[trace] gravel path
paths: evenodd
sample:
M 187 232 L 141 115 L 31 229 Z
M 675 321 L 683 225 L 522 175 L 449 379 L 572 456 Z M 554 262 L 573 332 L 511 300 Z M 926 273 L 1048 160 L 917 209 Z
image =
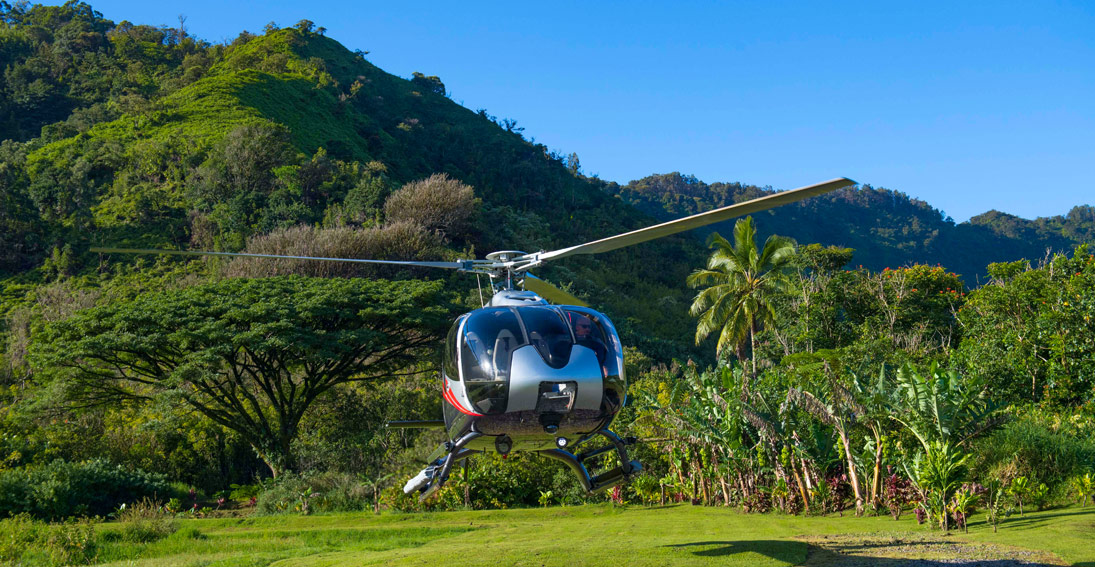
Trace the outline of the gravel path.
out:
M 1005 567 L 1065 565 L 1060 559 L 1049 553 L 995 545 L 964 542 L 942 536 L 919 533 L 901 534 L 870 534 L 802 537 L 798 539 L 811 545 L 805 565 L 813 567 L 925 567 L 934 566 Z

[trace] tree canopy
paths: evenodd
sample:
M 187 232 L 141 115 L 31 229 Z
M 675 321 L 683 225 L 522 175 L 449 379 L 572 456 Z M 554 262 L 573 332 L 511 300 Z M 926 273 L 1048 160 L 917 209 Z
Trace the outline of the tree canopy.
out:
M 179 399 L 218 424 L 240 433 L 276 474 L 295 467 L 292 445 L 301 419 L 316 399 L 340 383 L 381 379 L 421 371 L 421 357 L 432 349 L 440 332 L 448 323 L 449 311 L 437 283 L 281 277 L 262 279 L 232 279 L 182 290 L 145 294 L 130 302 L 116 303 L 85 311 L 69 319 L 47 326 L 40 334 L 34 357 L 41 366 L 64 378 L 65 399 L 78 406 L 167 397 Z

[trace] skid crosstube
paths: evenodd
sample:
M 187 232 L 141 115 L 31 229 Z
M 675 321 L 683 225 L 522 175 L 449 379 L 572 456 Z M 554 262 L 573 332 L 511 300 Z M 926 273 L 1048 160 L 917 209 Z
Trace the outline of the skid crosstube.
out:
M 537 451 L 543 456 L 564 462 L 573 470 L 587 493 L 595 493 L 617 486 L 640 472 L 643 468 L 638 461 L 629 459 L 626 447 L 636 441 L 632 438 L 623 439 L 608 429 L 603 429 L 596 432 L 610 442 L 604 446 L 576 454 L 562 449 L 556 449 Z M 434 454 L 443 454 L 436 458 L 416 476 L 408 481 L 403 488 L 406 494 L 417 490 L 420 494 L 419 500 L 423 501 L 443 486 L 455 464 L 478 452 L 465 448 L 467 444 L 484 435 L 472 430 L 457 440 L 444 443 Z M 583 462 L 613 450 L 617 452 L 621 465 L 595 476 L 590 474 Z
M 580 482 L 587 493 L 596 493 L 616 486 L 641 472 L 642 467 L 639 462 L 628 457 L 626 446 L 635 442 L 633 438 L 622 439 L 610 430 L 604 429 L 596 432 L 611 442 L 605 446 L 576 455 L 563 449 L 557 449 L 538 451 L 543 456 L 561 461 L 568 465 L 577 476 Z M 595 476 L 591 475 L 583 462 L 591 458 L 613 450 L 617 451 L 621 465 Z

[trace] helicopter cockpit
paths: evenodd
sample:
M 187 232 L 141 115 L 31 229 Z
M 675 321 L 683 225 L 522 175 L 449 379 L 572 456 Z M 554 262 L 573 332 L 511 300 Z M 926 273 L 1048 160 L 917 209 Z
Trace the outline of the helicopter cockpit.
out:
M 619 408 L 626 390 L 622 371 L 622 348 L 612 325 L 604 315 L 586 308 L 540 304 L 523 306 L 489 307 L 477 310 L 458 320 L 449 332 L 444 368 L 447 380 L 460 383 L 467 400 L 476 414 L 488 415 L 527 410 L 542 412 L 567 413 L 574 409 L 598 411 L 613 415 Z

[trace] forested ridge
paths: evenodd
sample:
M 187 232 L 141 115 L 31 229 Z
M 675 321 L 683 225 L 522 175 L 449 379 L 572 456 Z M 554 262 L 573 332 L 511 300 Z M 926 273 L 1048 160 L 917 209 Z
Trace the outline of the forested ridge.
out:
M 435 509 L 589 502 L 569 471 L 527 455 L 485 456 L 435 498 L 422 505 L 397 489 L 439 439 L 429 434 L 384 431 L 385 420 L 438 418 L 442 401 L 434 380 L 441 336 L 452 317 L 480 306 L 479 282 L 469 275 L 319 262 L 132 256 L 91 253 L 98 246 L 416 260 L 464 260 L 498 250 L 552 250 L 763 195 L 771 188 L 701 181 L 675 172 L 620 184 L 584 175 L 578 161 L 535 142 L 514 120 L 464 108 L 449 99 L 442 79 L 418 72 L 405 80 L 371 65 L 365 52 L 350 52 L 308 20 L 215 44 L 191 36 L 185 28 L 111 22 L 85 3 L 44 6 L 0 1 L 0 489 L 0 516 L 23 514 L 43 519 L 109 514 L 124 498 L 171 496 L 159 509 L 173 514 L 212 506 L 275 513 L 363 509 Z M 965 517 L 949 511 L 961 480 L 983 497 L 994 478 L 1021 498 L 1063 501 L 1095 478 L 1095 339 L 1089 329 L 1095 306 L 1095 209 L 1079 205 L 1065 216 L 1027 220 L 991 210 L 962 224 L 902 192 L 863 185 L 690 233 L 599 255 L 568 258 L 536 272 L 612 316 L 627 349 L 631 402 L 616 421 L 619 431 L 655 441 L 635 448 L 648 472 L 611 498 L 650 503 L 660 492 L 672 499 L 796 513 L 924 511 L 935 524 Z M 941 489 L 922 476 L 923 463 L 949 459 L 954 466 Z
M 756 215 L 762 235 L 776 233 L 792 237 L 803 243 L 821 243 L 855 249 L 852 263 L 876 270 L 918 263 L 944 266 L 960 274 L 970 286 L 987 279 L 986 267 L 989 263 L 1042 258 L 1048 253 L 1067 251 L 1079 244 L 1095 242 L 1095 208 L 1088 204 L 1076 206 L 1066 214 L 1029 220 L 994 210 L 973 217 L 967 222 L 957 223 L 929 204 L 899 191 L 865 185 L 858 188 L 837 191 L 794 206 L 775 209 Z M 608 190 L 660 220 L 667 220 L 747 200 L 771 193 L 772 189 L 734 183 L 706 183 L 692 176 L 672 173 L 650 176 L 622 185 L 609 185 Z M 730 221 L 702 229 L 698 233 L 730 233 Z

